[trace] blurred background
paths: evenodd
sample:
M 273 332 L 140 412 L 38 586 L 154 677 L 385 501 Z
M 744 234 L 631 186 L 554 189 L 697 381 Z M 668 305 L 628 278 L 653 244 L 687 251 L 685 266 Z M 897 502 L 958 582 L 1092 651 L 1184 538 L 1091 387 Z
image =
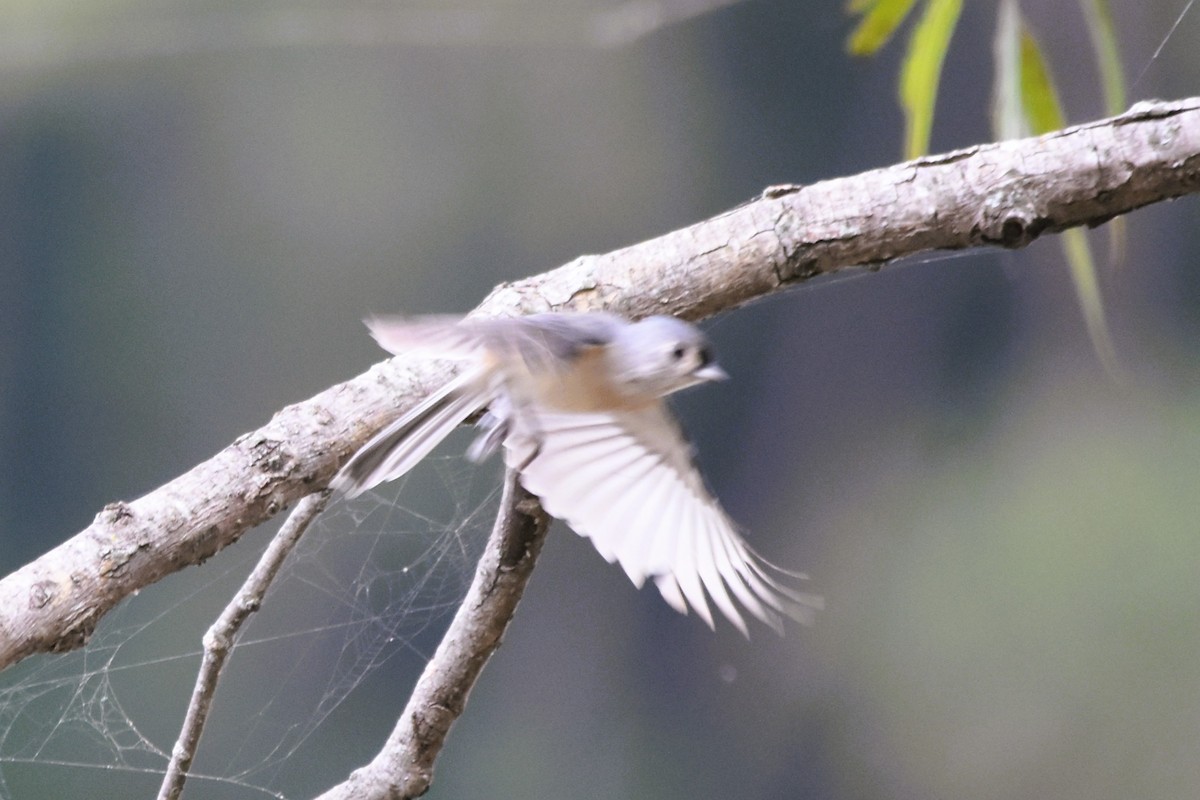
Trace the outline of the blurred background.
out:
M 750 635 L 679 616 L 562 527 L 553 532 L 513 626 L 448 740 L 429 797 L 570 798 L 1180 798 L 1200 793 L 1200 491 L 1200 234 L 1195 197 L 1129 215 L 1127 260 L 1100 273 L 1124 381 L 1106 375 L 1091 348 L 1058 244 L 918 258 L 873 273 L 851 270 L 706 322 L 731 381 L 684 396 L 677 405 L 712 488 L 768 559 L 806 571 L 828 605 L 814 627 Z M 381 357 L 359 321 L 368 312 L 466 312 L 496 284 L 652 237 L 723 211 L 774 185 L 847 175 L 898 161 L 903 134 L 894 91 L 900 47 L 871 62 L 847 58 L 842 3 L 665 1 L 665 23 L 633 38 L 651 4 L 530 0 L 429 5 L 3 0 L 0 22 L 0 574 L 6 574 L 81 530 L 107 501 L 136 498 L 205 459 L 282 407 L 355 375 Z M 372 757 L 393 724 L 487 533 L 500 468 L 462 463 L 463 436 L 403 485 L 331 511 L 234 657 L 186 797 L 311 797 Z M 0 676 L 0 796 L 16 798 L 152 796 L 192 686 L 199 640 L 274 528 L 129 600 L 84 653 L 30 660 Z M 1195 95 L 1200 14 L 1188 13 L 1153 60 L 1185 2 L 1114 3 L 1134 99 Z M 932 143 L 935 152 L 987 140 L 994 4 L 969 3 L 949 55 Z M 1030 0 L 1022 5 L 1047 49 L 1072 122 L 1104 115 L 1084 25 L 1076 4 Z

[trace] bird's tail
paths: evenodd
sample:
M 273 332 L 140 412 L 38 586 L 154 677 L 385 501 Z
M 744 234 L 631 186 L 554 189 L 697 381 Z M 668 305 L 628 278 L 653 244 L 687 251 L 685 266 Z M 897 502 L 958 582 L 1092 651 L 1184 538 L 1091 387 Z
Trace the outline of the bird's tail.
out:
M 381 483 L 400 477 L 416 465 L 461 423 L 488 404 L 489 399 L 486 381 L 476 372 L 470 371 L 446 384 L 373 437 L 348 461 L 331 481 L 330 487 L 353 498 Z

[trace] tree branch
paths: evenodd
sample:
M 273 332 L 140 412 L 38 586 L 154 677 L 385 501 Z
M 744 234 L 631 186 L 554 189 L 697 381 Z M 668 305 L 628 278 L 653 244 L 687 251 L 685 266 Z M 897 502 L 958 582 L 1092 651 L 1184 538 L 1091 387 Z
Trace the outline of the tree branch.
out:
M 1200 97 L 1173 102 L 1140 104 L 1120 117 L 1088 123 L 1039 137 L 978 146 L 805 187 L 776 187 L 741 207 L 667 235 L 604 255 L 582 257 L 554 271 L 498 287 L 477 311 L 482 314 L 517 313 L 554 308 L 609 308 L 634 316 L 667 312 L 695 320 L 849 266 L 883 263 L 915 253 L 990 245 L 1022 247 L 1044 233 L 1100 223 L 1133 209 L 1200 190 Z M 0 669 L 34 653 L 71 650 L 86 643 L 99 619 L 124 597 L 174 571 L 201 562 L 298 499 L 325 485 L 340 464 L 375 431 L 449 376 L 445 365 L 398 357 L 277 414 L 265 427 L 244 435 L 214 457 L 136 501 L 109 503 L 86 530 L 0 581 Z
M 425 793 L 432 781 L 434 764 L 451 726 L 464 709 L 470 691 L 486 663 L 499 644 L 521 598 L 551 522 L 534 497 L 520 487 L 514 471 L 507 470 L 499 513 L 471 586 L 433 657 L 426 665 L 407 704 L 387 742 L 372 761 L 320 796 L 320 800 L 357 800 L 415 798 Z
M 221 671 L 243 625 L 250 615 L 260 608 L 267 591 L 284 563 L 311 523 L 325 508 L 331 492 L 327 490 L 309 495 L 300 501 L 276 535 L 243 585 L 203 637 L 203 657 L 192 696 L 158 795 L 158 800 L 177 800 L 181 795 L 213 701 Z

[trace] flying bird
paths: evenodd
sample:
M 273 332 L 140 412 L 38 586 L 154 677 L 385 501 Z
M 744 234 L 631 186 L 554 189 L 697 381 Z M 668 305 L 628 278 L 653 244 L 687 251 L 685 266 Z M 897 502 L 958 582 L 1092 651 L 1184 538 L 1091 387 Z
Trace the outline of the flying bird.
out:
M 606 560 L 619 563 L 636 587 L 651 579 L 668 604 L 685 615 L 691 607 L 711 628 L 715 625 L 705 594 L 731 623 L 748 636 L 741 609 L 780 632 L 784 616 L 807 624 L 823 603 L 819 596 L 795 590 L 789 583 L 805 576 L 776 567 L 752 550 L 706 486 L 693 460 L 692 449 L 665 403 L 666 396 L 695 385 L 727 379 L 701 329 L 670 316 L 650 316 L 634 323 L 612 313 L 545 313 L 513 318 L 377 317 L 366 322 L 380 346 L 395 354 L 418 352 L 462 362 L 460 374 L 374 436 L 342 468 L 330 485 L 350 497 L 405 474 L 459 425 L 481 411 L 480 434 L 467 453 L 476 463 L 502 447 L 506 463 L 548 512 L 591 541 Z

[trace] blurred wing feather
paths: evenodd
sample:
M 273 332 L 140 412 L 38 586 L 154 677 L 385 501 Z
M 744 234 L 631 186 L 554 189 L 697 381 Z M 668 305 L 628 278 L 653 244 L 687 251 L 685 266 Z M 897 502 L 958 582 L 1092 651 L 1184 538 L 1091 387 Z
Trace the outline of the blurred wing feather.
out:
M 436 391 L 416 406 L 381 430 L 351 457 L 329 484 L 332 488 L 353 497 L 381 483 L 398 478 L 410 470 L 466 419 L 486 405 L 489 398 L 486 376 L 477 370 L 461 375 Z
M 779 571 L 752 550 L 708 491 L 691 460 L 690 448 L 663 404 L 635 411 L 606 414 L 555 413 L 536 408 L 521 410 L 519 422 L 505 444 L 509 466 L 524 466 L 521 483 L 541 500 L 548 513 L 566 521 L 577 533 L 591 539 L 599 552 L 609 561 L 619 562 L 636 586 L 651 577 L 668 604 L 683 613 L 692 608 L 710 627 L 714 625 L 707 599 L 744 634 L 747 630 L 739 607 L 778 631 L 781 627 L 780 614 L 807 622 L 821 599 L 791 589 L 772 574 Z

